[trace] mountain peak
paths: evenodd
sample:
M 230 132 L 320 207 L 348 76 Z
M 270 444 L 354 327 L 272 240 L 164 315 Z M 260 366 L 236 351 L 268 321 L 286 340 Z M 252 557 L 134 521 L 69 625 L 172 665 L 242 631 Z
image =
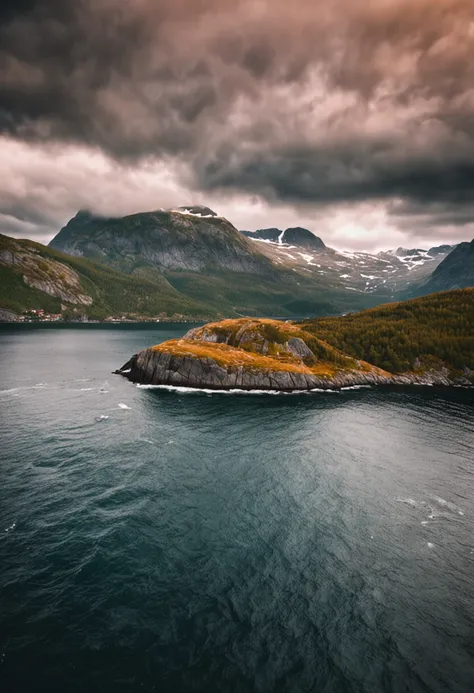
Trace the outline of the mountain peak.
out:
M 326 247 L 323 241 L 309 230 L 301 227 L 291 227 L 283 230 L 273 227 L 271 228 L 259 229 L 253 232 L 249 231 L 241 231 L 244 235 L 255 240 L 262 240 L 269 241 L 274 243 L 292 245 L 319 250 L 325 249 Z
M 96 215 L 91 212 L 90 210 L 85 209 L 81 209 L 76 213 L 75 217 L 76 219 L 89 220 L 96 218 Z
M 300 227 L 290 227 L 285 230 L 282 239 L 283 242 L 293 245 L 297 245 L 315 249 L 325 249 L 326 247 L 322 239 L 317 236 L 307 229 Z
M 470 242 L 461 242 L 449 253 L 435 269 L 426 283 L 421 286 L 422 293 L 427 293 L 474 286 L 474 239 Z
M 429 255 L 434 256 L 445 254 L 447 254 L 453 250 L 456 246 L 457 245 L 453 245 L 443 244 L 445 245 L 436 246 L 429 249 L 428 252 Z
M 183 214 L 187 214 L 200 217 L 218 217 L 217 213 L 208 207 L 201 205 L 191 205 L 189 206 L 181 206 L 170 211 L 178 212 Z

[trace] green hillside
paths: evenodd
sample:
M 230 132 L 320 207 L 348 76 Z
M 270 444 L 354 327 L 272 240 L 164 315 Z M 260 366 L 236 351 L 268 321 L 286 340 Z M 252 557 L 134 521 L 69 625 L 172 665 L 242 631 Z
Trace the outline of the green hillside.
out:
M 73 255 L 27 240 L 19 240 L 0 235 L 0 308 L 8 309 L 18 314 L 28 309 L 44 308 L 47 312 L 58 313 L 66 308 L 68 314 L 85 314 L 92 318 L 101 319 L 105 317 L 126 314 L 132 317 L 184 317 L 192 319 L 212 319 L 245 315 L 277 317 L 334 314 L 366 307 L 368 299 L 376 303 L 377 297 L 362 296 L 358 293 L 327 289 L 322 282 L 301 276 L 289 270 L 279 269 L 257 273 L 230 270 L 223 267 L 213 267 L 211 271 L 201 272 L 184 269 L 159 269 L 136 258 L 133 271 L 126 273 L 108 265 Z M 268 262 L 264 257 L 265 269 Z
M 450 368 L 461 370 L 465 368 L 474 369 L 474 289 L 462 289 L 433 294 L 404 302 L 388 304 L 360 312 L 338 317 L 319 318 L 302 322 L 305 329 L 345 353 L 368 362 L 393 373 L 405 372 L 441 360 Z
M 123 313 L 140 316 L 186 316 L 204 319 L 215 314 L 211 307 L 182 295 L 160 275 L 154 277 L 152 281 L 138 276 L 126 275 L 111 268 L 86 259 L 71 256 L 28 240 L 16 240 L 0 234 L 0 307 L 10 310 L 18 314 L 27 309 L 44 308 L 47 312 L 60 313 L 62 305 L 69 313 L 84 314 L 98 319 Z

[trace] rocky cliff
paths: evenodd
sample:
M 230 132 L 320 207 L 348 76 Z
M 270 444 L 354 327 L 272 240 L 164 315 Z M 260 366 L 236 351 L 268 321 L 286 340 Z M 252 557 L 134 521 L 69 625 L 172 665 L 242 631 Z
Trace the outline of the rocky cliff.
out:
M 395 376 L 388 372 L 364 362 L 349 357 L 295 325 L 271 320 L 253 320 L 246 318 L 213 323 L 189 331 L 182 339 L 172 340 L 144 350 L 135 355 L 116 372 L 136 383 L 169 386 L 180 386 L 218 390 L 238 389 L 244 390 L 291 391 L 340 388 L 365 385 L 451 384 L 448 372 L 414 373 Z

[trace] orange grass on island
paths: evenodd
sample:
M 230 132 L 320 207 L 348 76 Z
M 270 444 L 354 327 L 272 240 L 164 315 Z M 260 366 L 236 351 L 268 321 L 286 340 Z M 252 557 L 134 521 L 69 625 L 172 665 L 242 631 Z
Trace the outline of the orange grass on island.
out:
M 209 323 L 193 330 L 193 337 L 170 340 L 150 348 L 154 352 L 170 353 L 174 356 L 200 359 L 209 358 L 224 368 L 241 367 L 261 371 L 281 371 L 310 374 L 325 377 L 331 377 L 341 372 L 354 371 L 371 372 L 386 375 L 390 375 L 364 361 L 358 361 L 348 356 L 294 324 L 270 319 L 238 318 L 240 319 L 226 319 L 219 322 Z M 303 359 L 292 353 L 285 347 L 290 338 L 300 338 L 314 354 L 314 358 Z M 266 340 L 268 350 L 267 354 L 259 353 L 252 342 L 252 338 Z M 231 343 L 205 341 L 204 336 L 217 334 Z M 245 340 L 237 346 L 232 344 L 239 332 L 245 334 Z M 200 335 L 204 337 L 201 342 Z

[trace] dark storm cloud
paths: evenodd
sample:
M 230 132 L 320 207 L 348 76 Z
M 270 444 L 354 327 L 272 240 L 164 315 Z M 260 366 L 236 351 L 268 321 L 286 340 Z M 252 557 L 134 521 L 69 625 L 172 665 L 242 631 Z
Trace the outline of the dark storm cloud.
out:
M 24 141 L 63 141 L 97 148 L 113 158 L 134 165 L 141 160 L 167 157 L 185 164 L 184 185 L 202 191 L 240 191 L 261 195 L 268 200 L 302 205 L 401 199 L 395 217 L 409 216 L 417 204 L 425 205 L 441 218 L 449 216 L 454 223 L 464 223 L 465 214 L 452 213 L 452 205 L 470 207 L 474 188 L 474 6 L 471 0 L 399 0 L 314 2 L 309 0 L 131 0 L 125 4 L 109 0 L 28 0 L 4 5 L 0 15 L 0 132 Z

